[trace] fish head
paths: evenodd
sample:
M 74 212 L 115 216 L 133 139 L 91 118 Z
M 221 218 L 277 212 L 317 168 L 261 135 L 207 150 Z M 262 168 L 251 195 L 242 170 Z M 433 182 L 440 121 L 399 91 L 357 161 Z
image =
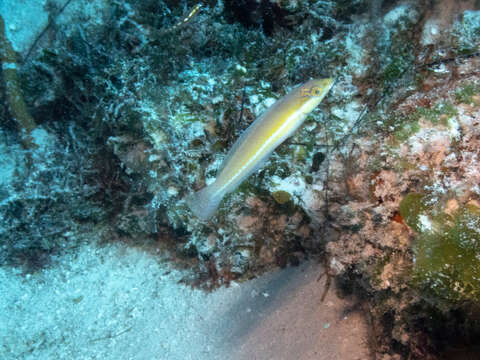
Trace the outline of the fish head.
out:
M 310 97 L 308 98 L 316 97 L 320 98 L 320 102 L 323 99 L 335 82 L 333 78 L 324 78 L 322 79 L 314 79 L 307 82 L 300 87 L 300 93 L 302 97 Z
M 296 100 L 294 104 L 296 108 L 301 108 L 302 113 L 308 113 L 314 109 L 323 99 L 326 95 L 334 83 L 334 78 L 325 78 L 323 79 L 315 79 L 307 81 L 306 83 L 298 87 L 295 92 Z

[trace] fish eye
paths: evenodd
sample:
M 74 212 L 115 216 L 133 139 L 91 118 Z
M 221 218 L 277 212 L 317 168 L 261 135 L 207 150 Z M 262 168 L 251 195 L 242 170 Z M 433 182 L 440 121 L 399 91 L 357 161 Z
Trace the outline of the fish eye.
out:
M 321 88 L 318 88 L 318 87 L 314 89 L 314 95 L 318 96 L 321 95 Z

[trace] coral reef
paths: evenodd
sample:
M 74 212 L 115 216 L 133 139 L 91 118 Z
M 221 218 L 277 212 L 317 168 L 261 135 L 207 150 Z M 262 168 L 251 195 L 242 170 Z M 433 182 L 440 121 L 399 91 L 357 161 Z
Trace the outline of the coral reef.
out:
M 372 319 L 372 346 L 381 359 L 426 358 L 446 349 L 443 340 L 468 346 L 480 331 L 477 321 L 479 294 L 478 282 L 480 179 L 478 164 L 480 104 L 478 37 L 480 30 L 480 13 L 467 6 L 459 13 L 429 9 L 429 2 L 335 1 L 205 1 L 198 9 L 193 1 L 125 1 L 103 2 L 95 17 L 84 14 L 75 22 L 53 21 L 47 37 L 16 72 L 18 92 L 22 88 L 34 127 L 19 125 L 30 130 L 37 149 L 23 150 L 18 146 L 18 130 L 2 122 L 1 158 L 6 172 L 0 194 L 2 252 L 0 263 L 44 267 L 49 254 L 73 250 L 83 239 L 82 227 L 97 228 L 104 241 L 126 241 L 133 246 L 162 245 L 172 261 L 192 270 L 184 282 L 207 289 L 249 279 L 277 266 L 295 265 L 308 256 L 321 255 L 344 288 L 360 294 Z M 215 217 L 206 223 L 192 216 L 183 198 L 213 181 L 228 150 L 245 128 L 277 99 L 306 79 L 336 76 L 335 86 L 320 108 L 309 117 L 303 127 L 275 151 L 267 165 L 224 199 Z M 2 113 L 18 119 L 8 93 L 10 84 L 1 84 Z M 26 150 L 32 156 L 31 170 L 22 161 Z M 2 57 L 4 79 L 9 71 Z
M 472 316 L 478 312 L 478 251 L 479 237 L 478 216 L 480 172 L 478 166 L 478 123 L 480 116 L 479 107 L 473 103 L 463 103 L 458 95 L 464 85 L 478 82 L 478 77 L 467 72 L 447 83 L 435 73 L 423 81 L 436 83 L 430 91 L 413 92 L 396 106 L 397 110 L 385 117 L 388 125 L 392 117 L 396 123 L 409 127 L 408 134 L 390 125 L 388 134 L 380 140 L 371 141 L 371 136 L 357 139 L 348 159 L 355 162 L 355 170 L 345 180 L 346 202 L 332 205 L 330 211 L 339 232 L 338 240 L 327 243 L 327 249 L 333 269 L 348 276 L 362 275 L 362 282 L 374 297 L 372 309 L 376 319 L 380 319 L 387 308 L 394 313 L 390 335 L 397 343 L 413 353 L 425 351 L 426 344 L 417 344 L 409 335 L 416 326 L 425 332 L 437 326 L 438 313 L 430 323 L 425 317 L 421 326 L 417 318 L 422 311 L 424 315 L 441 309 L 446 320 L 456 311 L 465 311 Z M 467 69 L 476 67 L 478 59 L 463 61 L 460 67 Z M 418 108 L 425 97 L 432 101 L 428 108 Z M 473 320 L 469 326 L 474 330 L 465 339 L 471 338 L 478 330 Z M 440 344 L 428 344 L 433 348 Z M 468 326 L 463 323 L 458 329 Z

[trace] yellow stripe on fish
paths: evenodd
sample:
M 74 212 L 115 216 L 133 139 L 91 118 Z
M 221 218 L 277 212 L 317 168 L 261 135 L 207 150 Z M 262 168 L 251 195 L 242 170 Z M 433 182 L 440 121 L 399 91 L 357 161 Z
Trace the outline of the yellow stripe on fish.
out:
M 234 190 L 243 180 L 261 167 L 271 154 L 282 142 L 296 131 L 308 115 L 322 100 L 333 85 L 333 78 L 311 80 L 293 90 L 277 101 L 263 114 L 252 123 L 237 140 L 225 159 L 214 182 L 201 190 L 189 196 L 186 200 L 193 213 L 202 220 L 206 220 L 214 214 L 220 202 L 224 195 Z

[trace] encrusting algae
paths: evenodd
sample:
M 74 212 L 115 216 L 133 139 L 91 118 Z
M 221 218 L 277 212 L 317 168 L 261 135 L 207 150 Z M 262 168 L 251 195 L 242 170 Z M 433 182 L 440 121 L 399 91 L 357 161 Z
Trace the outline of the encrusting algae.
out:
M 400 204 L 400 211 L 407 224 L 419 234 L 413 246 L 415 257 L 413 276 L 415 284 L 428 294 L 454 302 L 469 300 L 477 304 L 480 299 L 480 260 L 478 255 L 480 247 L 480 210 L 476 201 L 462 206 L 458 205 L 456 200 L 450 201 L 457 205 L 450 215 L 440 204 L 428 205 L 428 196 L 416 193 L 408 193 Z
M 237 140 L 229 152 L 222 165 L 219 174 L 214 182 L 203 189 L 189 196 L 186 200 L 193 213 L 202 220 L 206 220 L 214 214 L 223 196 L 232 191 L 246 178 L 261 167 L 271 154 L 284 140 L 292 135 L 300 126 L 308 115 L 324 98 L 335 81 L 331 78 L 311 80 L 296 88 L 272 105 L 266 112 L 253 122 Z

